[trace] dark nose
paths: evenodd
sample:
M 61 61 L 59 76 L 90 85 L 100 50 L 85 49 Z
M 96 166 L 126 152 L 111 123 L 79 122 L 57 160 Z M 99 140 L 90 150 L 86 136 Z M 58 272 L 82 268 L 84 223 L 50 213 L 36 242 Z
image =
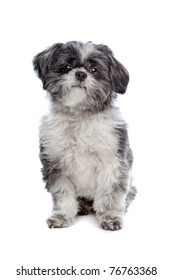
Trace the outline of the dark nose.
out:
M 82 81 L 83 81 L 87 78 L 87 74 L 86 73 L 81 71 L 77 71 L 75 74 L 75 75 L 77 79 L 77 80 Z

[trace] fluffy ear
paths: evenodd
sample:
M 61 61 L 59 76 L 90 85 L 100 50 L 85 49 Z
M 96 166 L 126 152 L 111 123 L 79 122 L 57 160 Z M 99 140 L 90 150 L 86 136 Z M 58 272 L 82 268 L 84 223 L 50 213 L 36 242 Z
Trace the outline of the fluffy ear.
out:
M 123 94 L 127 91 L 126 90 L 129 80 L 129 74 L 125 67 L 117 60 L 111 54 L 110 59 L 110 75 L 112 86 L 112 90 L 116 92 L 117 93 Z
M 107 55 L 109 66 L 110 74 L 110 78 L 112 86 L 112 90 L 116 92 L 117 93 L 123 94 L 127 91 L 126 90 L 129 80 L 129 74 L 125 67 L 117 60 L 115 58 L 112 51 L 111 50 L 108 46 L 104 45 L 96 45 L 97 49 Z
M 53 57 L 55 53 L 56 52 L 61 49 L 61 48 L 63 44 L 61 43 L 57 43 L 59 44 L 55 44 L 51 47 L 50 47 L 43 51 L 39 53 L 34 57 L 33 62 L 34 69 L 36 72 L 39 78 L 42 80 L 43 84 L 43 89 L 46 81 L 46 76 L 50 69 Z

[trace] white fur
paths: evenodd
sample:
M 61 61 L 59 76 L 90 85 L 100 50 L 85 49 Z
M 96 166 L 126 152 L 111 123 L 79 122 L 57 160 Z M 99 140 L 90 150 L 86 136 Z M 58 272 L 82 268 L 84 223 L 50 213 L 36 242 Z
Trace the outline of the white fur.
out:
M 91 42 L 87 42 L 82 48 L 79 48 L 79 49 L 81 56 L 81 60 L 83 61 L 89 57 L 91 53 L 92 54 L 94 51 L 96 54 L 96 49 L 95 51 L 93 44 Z
M 67 226 L 72 223 L 77 211 L 77 204 L 76 200 L 78 196 L 88 197 L 94 199 L 94 208 L 99 212 L 109 213 L 107 208 L 104 212 L 103 198 L 110 200 L 109 203 L 111 206 L 111 200 L 117 201 L 116 205 L 116 209 L 110 209 L 110 215 L 119 217 L 119 222 L 122 227 L 122 214 L 125 208 L 125 197 L 124 192 L 120 190 L 116 192 L 116 199 L 113 194 L 113 185 L 119 182 L 120 172 L 120 165 L 119 157 L 116 156 L 118 147 L 118 139 L 115 135 L 115 128 L 120 126 L 122 119 L 117 108 L 114 114 L 114 110 L 108 110 L 93 115 L 87 118 L 77 115 L 65 114 L 61 112 L 54 113 L 52 112 L 43 118 L 40 130 L 40 138 L 44 139 L 44 146 L 51 159 L 60 160 L 60 166 L 64 172 L 49 189 L 54 194 L 59 193 L 62 187 L 63 193 L 61 203 L 58 202 L 52 213 L 52 217 L 48 220 L 48 224 L 53 222 L 52 218 L 64 215 L 62 208 L 65 212 L 65 222 L 60 219 L 54 220 L 54 226 L 60 227 L 61 221 L 63 226 Z M 105 219 L 98 214 L 98 219 L 103 221 Z M 127 189 L 130 181 L 130 173 L 127 183 Z
M 70 92 L 67 91 L 66 94 L 63 95 L 63 103 L 64 105 L 69 107 L 73 107 L 82 102 L 86 97 L 86 93 L 84 88 L 82 89 L 78 87 L 75 87 L 71 88 Z
M 47 146 L 47 152 L 51 158 L 57 159 L 61 159 L 60 165 L 64 168 L 65 176 L 69 176 L 76 187 L 77 195 L 87 195 L 93 197 L 94 194 L 99 188 L 106 189 L 111 183 L 116 182 L 116 176 L 119 177 L 119 160 L 116 154 L 118 147 L 118 143 L 116 146 L 116 140 L 114 127 L 121 121 L 119 113 L 117 115 L 118 119 L 116 121 L 112 119 L 113 117 L 113 112 L 107 111 L 105 112 L 96 114 L 87 119 L 77 116 L 76 118 L 66 115 L 61 112 L 56 114 L 50 114 L 43 120 L 40 131 L 40 136 L 45 141 L 44 146 Z

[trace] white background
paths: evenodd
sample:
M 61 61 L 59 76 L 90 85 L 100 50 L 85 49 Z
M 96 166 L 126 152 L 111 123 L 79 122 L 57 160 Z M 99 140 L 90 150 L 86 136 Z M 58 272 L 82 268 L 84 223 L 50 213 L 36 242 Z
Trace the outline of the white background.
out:
M 172 220 L 173 183 L 172 179 L 173 167 L 172 135 L 173 77 L 172 8 L 171 1 L 108 0 L 62 1 L 6 1 L 1 6 L 0 80 L 0 129 L 1 135 L 0 139 L 1 189 L 0 201 L 1 213 L 1 279 L 38 279 L 39 276 L 16 276 L 16 269 L 22 266 L 30 268 L 39 266 L 43 268 L 67 268 L 73 265 L 77 268 L 99 268 L 108 272 L 98 277 L 90 275 L 90 279 L 172 279 L 172 245 L 173 231 Z M 51 198 L 44 188 L 40 172 L 40 164 L 38 156 L 38 128 L 39 120 L 46 107 L 45 94 L 42 90 L 42 86 L 32 69 L 32 59 L 34 55 L 55 42 L 65 42 L 71 40 L 91 41 L 109 45 L 118 60 L 122 62 L 130 72 L 130 83 L 126 94 L 119 97 L 119 103 L 123 114 L 129 125 L 130 140 L 135 159 L 134 166 L 134 180 L 139 192 L 136 199 L 131 206 L 127 215 L 124 229 L 117 232 L 104 231 L 99 226 L 95 216 L 79 217 L 71 228 L 52 230 L 48 229 L 45 220 L 49 215 L 52 205 Z M 109 266 L 142 266 L 149 267 L 156 266 L 158 270 L 158 276 L 122 276 L 110 275 Z M 63 279 L 89 279 L 89 276 L 78 277 L 64 276 Z M 58 276 L 40 276 L 41 279 L 62 279 Z

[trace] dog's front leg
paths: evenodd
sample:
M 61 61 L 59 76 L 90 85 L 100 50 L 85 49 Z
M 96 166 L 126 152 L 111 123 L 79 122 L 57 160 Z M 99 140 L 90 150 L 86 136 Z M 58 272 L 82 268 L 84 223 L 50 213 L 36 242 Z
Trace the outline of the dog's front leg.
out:
M 53 200 L 53 208 L 51 216 L 47 219 L 47 223 L 50 228 L 59 228 L 66 227 L 70 226 L 73 222 L 78 210 L 78 203 L 76 198 L 75 189 L 73 185 L 68 178 L 64 177 L 61 177 L 56 179 L 55 183 L 49 188 L 49 192 L 51 192 Z
M 117 230 L 122 228 L 123 226 L 123 220 L 125 208 L 125 203 L 126 193 L 122 188 L 118 187 L 114 186 L 116 187 L 111 187 L 112 190 L 108 192 L 101 192 L 95 196 L 94 203 L 94 208 L 96 212 L 96 215 L 99 221 L 102 228 L 108 230 Z

